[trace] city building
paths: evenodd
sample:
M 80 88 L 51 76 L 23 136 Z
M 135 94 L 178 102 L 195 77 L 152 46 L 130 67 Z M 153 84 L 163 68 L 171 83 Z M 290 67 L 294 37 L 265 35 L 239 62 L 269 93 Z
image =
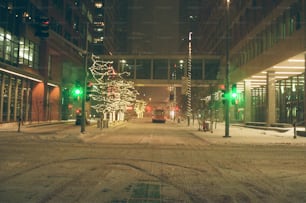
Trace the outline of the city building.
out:
M 114 67 L 120 71 L 126 70 L 131 72 L 130 79 L 135 81 L 136 86 L 160 86 L 181 88 L 182 95 L 185 95 L 188 56 L 191 60 L 191 78 L 192 94 L 201 95 L 192 100 L 195 113 L 200 106 L 196 102 L 207 101 L 221 102 L 219 87 L 224 85 L 228 77 L 230 86 L 237 87 L 238 95 L 231 104 L 230 115 L 231 121 L 246 122 L 259 122 L 269 126 L 279 123 L 303 123 L 306 111 L 305 92 L 306 24 L 306 0 L 222 0 L 208 1 L 192 0 L 188 1 L 158 0 L 154 1 L 140 0 L 48 0 L 44 1 L 34 0 L 19 1 L 15 0 L 0 0 L 0 123 L 21 121 L 59 120 L 73 117 L 73 111 L 79 105 L 79 101 L 70 100 L 70 92 L 76 82 L 83 81 L 85 53 L 93 53 L 105 59 L 114 61 Z M 223 105 L 217 105 L 221 112 Z M 193 59 L 187 55 L 189 50 Z
M 93 12 L 96 6 L 93 1 L 71 0 L 47 0 L 43 1 L 35 0 L 27 0 L 23 1 L 13 0 L 0 0 L 0 85 L 0 123 L 15 122 L 19 120 L 23 122 L 42 121 L 47 121 L 67 119 L 73 116 L 73 109 L 79 105 L 77 101 L 71 101 L 70 96 L 70 92 L 77 81 L 82 81 L 82 77 L 84 72 L 84 55 L 86 51 L 87 44 L 94 42 L 92 33 L 93 27 Z
M 294 0 L 290 1 L 280 0 L 248 0 L 244 1 L 230 0 L 215 1 L 215 7 L 208 12 L 205 8 L 206 3 L 202 1 L 199 7 L 202 8 L 199 24 L 194 32 L 200 52 L 220 55 L 222 59 L 219 75 L 220 84 L 225 84 L 227 76 L 230 82 L 230 86 L 237 84 L 239 95 L 231 106 L 231 121 L 258 122 L 269 126 L 278 124 L 275 123 L 298 123 L 303 124 L 305 117 L 305 78 L 306 38 L 305 20 L 306 18 L 306 4 L 304 0 Z M 226 73 L 226 55 L 228 51 L 229 57 L 229 74 Z M 229 48 L 226 47 L 228 42 Z

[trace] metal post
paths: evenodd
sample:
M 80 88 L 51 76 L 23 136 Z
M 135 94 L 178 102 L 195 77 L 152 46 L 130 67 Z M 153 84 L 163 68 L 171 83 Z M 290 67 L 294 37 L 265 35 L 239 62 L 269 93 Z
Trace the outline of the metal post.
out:
M 297 134 L 296 127 L 296 122 L 293 123 L 294 130 L 294 134 L 293 138 L 296 139 Z
M 230 85 L 229 76 L 229 54 L 229 8 L 230 0 L 227 0 L 226 19 L 226 62 L 225 81 L 225 92 L 226 96 L 225 103 L 225 136 L 223 137 L 230 137 L 229 132 L 229 117 L 230 99 L 230 92 L 229 83 Z

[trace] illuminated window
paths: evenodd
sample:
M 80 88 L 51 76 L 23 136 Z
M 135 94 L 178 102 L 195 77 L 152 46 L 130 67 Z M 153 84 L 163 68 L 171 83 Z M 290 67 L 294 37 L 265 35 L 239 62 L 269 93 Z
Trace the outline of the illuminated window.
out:
M 27 39 L 21 38 L 21 39 L 19 43 L 19 64 L 23 64 L 36 69 L 37 65 L 33 63 L 37 61 L 33 60 L 37 57 L 34 56 L 38 56 L 37 51 L 36 49 L 35 51 L 35 44 Z

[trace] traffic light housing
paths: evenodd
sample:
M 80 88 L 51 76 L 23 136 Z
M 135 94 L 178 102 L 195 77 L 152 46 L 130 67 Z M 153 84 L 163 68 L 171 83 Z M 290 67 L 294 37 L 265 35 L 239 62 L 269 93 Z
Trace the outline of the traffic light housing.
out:
M 49 37 L 49 18 L 44 16 L 39 16 L 37 19 L 36 30 L 35 35 L 40 38 L 44 39 Z
M 226 91 L 225 90 L 221 90 L 221 94 L 222 102 L 224 105 L 226 101 Z
M 90 98 L 92 93 L 93 87 L 93 83 L 91 82 L 87 82 L 86 93 L 86 101 L 90 101 Z
M 82 111 L 80 110 L 82 109 L 76 109 L 75 114 L 76 112 L 76 116 L 80 116 Z
M 170 92 L 169 99 L 169 101 L 174 101 L 174 92 Z
M 233 105 L 236 104 L 237 92 L 237 85 L 236 84 L 232 84 L 231 98 L 231 102 Z
M 78 98 L 82 97 L 83 93 L 83 90 L 79 82 L 76 82 L 76 83 L 73 89 L 72 90 L 72 95 L 74 98 L 75 99 L 80 99 Z

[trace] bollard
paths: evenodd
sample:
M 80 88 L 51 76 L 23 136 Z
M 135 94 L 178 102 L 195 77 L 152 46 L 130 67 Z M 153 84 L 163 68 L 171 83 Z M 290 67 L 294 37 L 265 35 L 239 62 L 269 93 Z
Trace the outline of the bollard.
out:
M 295 134 L 297 134 L 296 129 L 296 123 L 293 124 L 294 130 L 294 137 L 293 137 L 295 140 L 297 135 Z
M 18 132 L 20 132 L 21 122 L 21 118 L 19 116 L 18 121 Z

